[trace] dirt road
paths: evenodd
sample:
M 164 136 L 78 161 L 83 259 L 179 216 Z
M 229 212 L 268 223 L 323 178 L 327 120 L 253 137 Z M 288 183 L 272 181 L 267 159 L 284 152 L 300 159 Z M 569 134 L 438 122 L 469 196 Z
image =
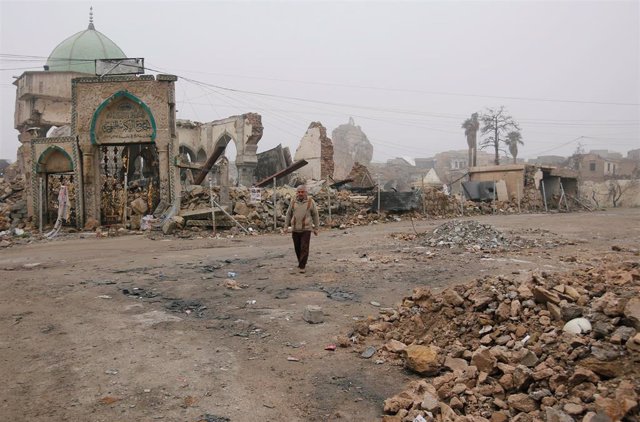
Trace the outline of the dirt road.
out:
M 0 251 L 0 419 L 10 421 L 362 421 L 376 421 L 382 413 L 382 402 L 416 377 L 397 366 L 360 357 L 365 343 L 331 351 L 324 348 L 336 342 L 336 336 L 348 334 L 354 322 L 393 306 L 417 286 L 441 287 L 492 274 L 508 274 L 524 278 L 535 271 L 568 271 L 610 253 L 613 245 L 637 248 L 640 243 L 640 209 L 629 209 L 592 213 L 489 216 L 474 219 L 489 224 L 508 235 L 534 239 L 539 247 L 492 253 L 425 247 L 419 239 L 403 240 L 415 232 L 411 221 L 323 231 L 312 239 L 310 261 L 306 275 L 291 271 L 295 260 L 289 235 L 267 235 L 246 237 L 181 239 L 174 237 L 135 235 L 107 238 L 83 237 L 77 233 L 54 241 L 17 245 Z M 307 304 L 323 307 L 325 323 L 311 325 L 301 319 Z M 415 221 L 416 232 L 429 232 L 445 221 Z

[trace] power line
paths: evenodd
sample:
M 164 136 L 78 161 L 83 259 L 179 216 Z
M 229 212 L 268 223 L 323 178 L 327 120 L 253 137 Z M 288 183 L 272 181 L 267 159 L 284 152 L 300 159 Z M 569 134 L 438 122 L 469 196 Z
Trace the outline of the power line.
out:
M 360 85 L 332 83 L 312 81 L 292 80 L 288 79 L 272 78 L 249 76 L 242 76 L 229 74 L 188 70 L 183 70 L 187 72 L 198 73 L 217 76 L 237 77 L 241 78 L 285 82 L 290 82 L 315 85 L 330 86 L 365 89 L 384 91 L 416 93 L 436 95 L 484 98 L 505 99 L 523 101 L 546 102 L 571 103 L 584 104 L 612 105 L 623 106 L 640 106 L 640 103 L 607 102 L 603 101 L 594 101 L 561 99 L 537 98 L 531 97 L 509 96 L 483 95 L 479 94 L 459 93 L 411 89 L 377 87 Z
M 584 136 L 580 136 L 578 137 L 573 139 L 565 143 L 559 145 L 552 148 L 537 152 L 531 152 L 527 154 L 529 155 L 538 155 L 546 153 L 561 148 L 581 139 L 588 138 Z
M 365 89 L 392 92 L 401 92 L 448 96 L 480 98 L 486 98 L 512 100 L 523 101 L 560 103 L 628 106 L 639 107 L 640 103 L 615 102 L 611 101 L 593 101 L 569 99 L 560 99 L 514 96 L 505 96 L 450 92 L 412 89 L 392 88 L 378 87 L 362 85 L 333 83 L 313 81 L 308 81 L 285 79 L 248 76 L 243 76 L 219 73 L 185 70 L 188 72 L 222 76 L 246 78 L 251 79 L 281 81 L 317 85 Z M 250 94 L 293 99 L 300 101 L 314 101 L 312 100 L 294 97 L 278 96 L 279 95 L 250 91 L 246 91 L 219 86 L 211 85 L 217 88 L 231 91 L 242 92 Z M 12 59 L 22 59 L 26 58 L 35 59 L 46 59 L 42 56 L 10 54 L 0 54 L 0 57 L 4 57 Z M 81 59 L 58 59 L 63 61 L 78 60 L 83 61 Z M 184 76 L 179 76 L 184 79 L 190 79 Z M 154 69 L 146 67 L 153 71 Z

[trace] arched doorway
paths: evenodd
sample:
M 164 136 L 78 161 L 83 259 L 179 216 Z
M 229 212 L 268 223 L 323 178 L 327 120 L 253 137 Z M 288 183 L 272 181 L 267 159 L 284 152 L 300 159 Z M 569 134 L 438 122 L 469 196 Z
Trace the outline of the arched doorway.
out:
M 192 164 L 196 163 L 197 159 L 196 155 L 191 148 L 185 145 L 181 145 L 179 148 L 179 156 L 185 163 Z M 194 177 L 194 173 L 192 169 L 186 168 L 180 168 L 180 182 L 184 189 L 185 186 L 193 184 Z
M 224 152 L 217 161 L 214 166 L 212 172 L 214 176 L 215 183 L 221 186 L 228 186 L 235 183 L 237 179 L 237 175 L 235 169 L 235 165 L 232 165 L 235 161 L 237 154 L 237 150 L 234 139 L 227 133 L 225 133 L 215 142 L 215 148 L 223 148 Z
M 43 224 L 52 224 L 56 222 L 58 215 L 58 210 L 59 206 L 58 195 L 62 186 L 66 185 L 70 204 L 69 218 L 62 224 L 70 226 L 77 226 L 76 196 L 77 188 L 77 183 L 73 161 L 67 152 L 62 148 L 58 146 L 51 146 L 44 151 L 38 159 L 36 170 L 43 183 L 42 202 L 42 210 Z

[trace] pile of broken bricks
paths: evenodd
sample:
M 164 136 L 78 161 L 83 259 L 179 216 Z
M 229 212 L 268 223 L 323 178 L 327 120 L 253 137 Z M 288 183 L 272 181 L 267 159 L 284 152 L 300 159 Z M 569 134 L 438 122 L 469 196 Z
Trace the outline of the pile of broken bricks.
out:
M 354 344 L 357 353 L 375 347 L 376 352 L 372 357 L 376 362 L 402 365 L 420 377 L 408 385 L 406 390 L 385 400 L 383 422 L 460 421 L 549 421 L 568 422 L 635 421 L 640 417 L 638 398 L 640 391 L 640 264 L 614 254 L 593 266 L 563 274 L 538 274 L 486 277 L 469 284 L 453 287 L 437 294 L 426 288 L 418 288 L 397 307 L 381 309 L 379 317 L 358 322 L 343 345 Z

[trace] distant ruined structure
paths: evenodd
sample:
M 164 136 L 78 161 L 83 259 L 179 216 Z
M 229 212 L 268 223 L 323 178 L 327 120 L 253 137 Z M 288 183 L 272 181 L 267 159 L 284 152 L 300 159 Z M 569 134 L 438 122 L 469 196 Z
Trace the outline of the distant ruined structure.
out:
M 359 126 L 355 125 L 353 118 L 350 118 L 348 123 L 341 125 L 332 131 L 332 135 L 334 150 L 334 163 L 335 167 L 334 174 L 334 179 L 337 180 L 345 179 L 356 162 L 366 166 L 370 164 L 373 156 L 373 147 L 366 135 Z

